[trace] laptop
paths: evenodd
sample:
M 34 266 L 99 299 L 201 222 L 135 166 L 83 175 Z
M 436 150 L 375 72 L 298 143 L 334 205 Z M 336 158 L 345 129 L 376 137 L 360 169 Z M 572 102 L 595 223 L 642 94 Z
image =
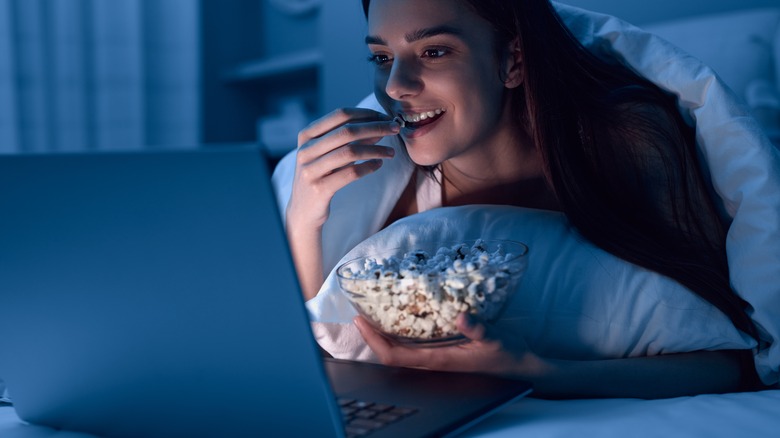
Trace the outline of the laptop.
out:
M 325 358 L 314 339 L 293 266 L 265 160 L 259 149 L 249 145 L 172 151 L 0 156 L 0 376 L 6 381 L 17 415 L 30 423 L 112 437 L 333 436 L 406 437 L 454 434 L 531 391 L 527 382 L 487 376 L 397 368 Z

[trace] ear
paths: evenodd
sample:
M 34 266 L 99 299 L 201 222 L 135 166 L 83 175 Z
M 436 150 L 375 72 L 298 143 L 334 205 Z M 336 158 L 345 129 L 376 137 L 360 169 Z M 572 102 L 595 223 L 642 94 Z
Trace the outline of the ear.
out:
M 517 36 L 510 43 L 505 54 L 502 67 L 502 75 L 505 87 L 512 89 L 519 86 L 523 83 L 524 79 L 522 56 L 522 52 L 519 39 Z

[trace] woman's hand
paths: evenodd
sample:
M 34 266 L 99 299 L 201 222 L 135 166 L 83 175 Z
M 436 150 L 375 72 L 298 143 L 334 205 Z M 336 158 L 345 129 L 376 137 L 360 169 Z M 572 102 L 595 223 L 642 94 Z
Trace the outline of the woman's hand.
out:
M 390 341 L 378 332 L 363 318 L 359 316 L 355 318 L 355 324 L 367 343 L 384 365 L 422 368 L 446 371 L 486 373 L 527 378 L 543 372 L 544 362 L 530 350 L 522 337 L 502 332 L 495 327 L 483 324 L 475 317 L 464 313 L 458 316 L 456 323 L 458 330 L 470 341 L 450 346 L 430 348 L 407 347 Z
M 390 341 L 375 330 L 361 316 L 355 319 L 356 326 L 372 350 L 384 365 L 422 368 L 445 371 L 489 373 L 532 381 L 535 396 L 549 398 L 590 398 L 601 397 L 662 398 L 709 393 L 721 393 L 758 388 L 751 382 L 758 382 L 749 350 L 700 351 L 652 356 L 595 360 L 567 360 L 542 358 L 531 351 L 521 337 L 478 322 L 467 314 L 460 314 L 456 327 L 471 341 L 451 346 L 432 348 L 410 348 Z M 752 383 L 748 388 L 744 383 L 745 379 Z
M 301 223 L 321 227 L 327 219 L 330 201 L 336 192 L 348 184 L 378 169 L 382 163 L 382 159 L 392 158 L 395 154 L 393 148 L 374 144 L 385 136 L 398 134 L 400 126 L 386 115 L 372 110 L 356 108 L 346 108 L 337 110 L 314 122 L 298 134 L 298 150 L 292 195 L 288 207 L 288 222 Z
M 383 159 L 394 157 L 394 148 L 374 144 L 381 138 L 398 133 L 401 127 L 389 117 L 373 110 L 354 108 L 347 108 L 337 110 L 314 122 L 299 133 L 297 158 L 291 196 L 286 211 L 286 223 L 288 238 L 304 295 L 308 300 L 315 295 L 323 283 L 321 229 L 329 215 L 330 203 L 336 192 L 348 184 L 380 168 Z

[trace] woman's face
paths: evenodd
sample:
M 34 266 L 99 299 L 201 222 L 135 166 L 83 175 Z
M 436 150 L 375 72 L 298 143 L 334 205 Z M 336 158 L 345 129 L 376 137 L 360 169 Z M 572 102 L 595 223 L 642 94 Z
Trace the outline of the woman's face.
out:
M 462 0 L 372 0 L 369 11 L 367 44 L 375 66 L 375 94 L 385 110 L 406 120 L 406 126 L 400 133 L 414 162 L 421 165 L 434 165 L 459 156 L 466 156 L 495 141 L 498 133 L 506 129 L 502 120 L 504 106 L 502 102 L 506 87 L 499 74 L 499 60 L 496 52 L 493 32 L 488 22 L 475 14 Z

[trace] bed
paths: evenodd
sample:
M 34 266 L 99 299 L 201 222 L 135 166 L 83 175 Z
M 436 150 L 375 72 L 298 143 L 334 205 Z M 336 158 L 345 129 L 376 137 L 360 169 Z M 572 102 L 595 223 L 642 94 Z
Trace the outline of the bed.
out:
M 720 437 L 743 436 L 780 436 L 780 389 L 768 389 L 759 392 L 704 395 L 655 400 L 623 399 L 544 400 L 530 397 L 511 404 L 464 433 L 468 437 L 507 437 L 522 436 L 545 437 L 592 436 L 606 437 L 613 436 L 705 436 Z M 702 17 L 650 26 L 651 30 L 696 55 L 715 68 L 738 96 L 749 104 L 771 139 L 777 144 L 780 124 L 780 25 L 780 8 L 770 8 L 709 17 Z M 90 437 L 84 434 L 55 430 L 22 422 L 10 404 L 0 402 L 0 438 L 67 438 Z M 777 161 L 776 150 L 773 156 Z
M 657 400 L 620 399 L 576 400 L 555 401 L 527 398 L 506 407 L 464 433 L 463 437 L 517 437 L 524 436 L 542 438 L 582 436 L 609 437 L 678 437 L 682 436 L 731 437 L 741 436 L 762 437 L 777 436 L 780 429 L 780 390 L 767 390 L 759 392 L 716 395 L 706 395 Z M 17 417 L 12 407 L 4 406 L 0 408 L 0 435 L 4 438 L 91 438 L 91 435 L 55 430 L 41 426 L 24 424 Z

